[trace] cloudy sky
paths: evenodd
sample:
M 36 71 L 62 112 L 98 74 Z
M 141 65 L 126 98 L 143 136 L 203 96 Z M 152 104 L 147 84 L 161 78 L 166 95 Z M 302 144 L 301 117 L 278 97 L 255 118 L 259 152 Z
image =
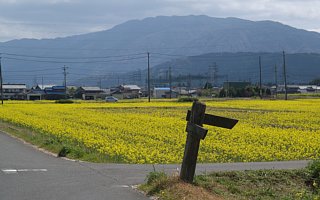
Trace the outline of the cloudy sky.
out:
M 320 0 L 0 0 L 0 41 L 23 38 L 51 38 L 91 32 L 108 29 L 120 23 L 133 19 L 142 19 L 146 17 L 150 17 L 162 15 L 170 16 L 175 15 L 206 15 L 214 17 L 235 17 L 257 21 L 258 20 L 271 20 L 278 21 L 299 28 L 320 32 Z

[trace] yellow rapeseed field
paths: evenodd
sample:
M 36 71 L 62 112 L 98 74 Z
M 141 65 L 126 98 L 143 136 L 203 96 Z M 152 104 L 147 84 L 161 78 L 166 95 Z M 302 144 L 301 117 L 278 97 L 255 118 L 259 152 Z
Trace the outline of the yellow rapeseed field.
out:
M 6 102 L 1 108 L 0 119 L 23 126 L 28 127 L 47 137 L 53 137 L 72 142 L 76 145 L 84 146 L 88 149 L 102 153 L 115 162 L 138 163 L 180 163 L 182 159 L 186 137 L 185 126 L 186 111 L 191 108 L 192 103 L 164 102 L 129 102 L 107 103 L 89 103 L 83 102 L 72 104 L 56 104 L 52 102 Z M 201 142 L 198 162 L 217 162 L 291 160 L 316 158 L 320 156 L 320 99 L 306 100 L 308 99 L 287 101 L 273 100 L 244 100 L 210 101 L 206 102 L 207 108 L 207 113 L 239 119 L 239 123 L 231 130 L 214 127 L 206 127 L 210 130 L 205 140 Z

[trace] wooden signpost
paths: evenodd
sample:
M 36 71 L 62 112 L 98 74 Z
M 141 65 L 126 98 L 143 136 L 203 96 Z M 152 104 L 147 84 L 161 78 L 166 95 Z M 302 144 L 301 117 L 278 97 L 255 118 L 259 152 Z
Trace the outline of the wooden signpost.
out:
M 205 114 L 206 105 L 198 101 L 194 101 L 191 111 L 188 111 L 186 119 L 188 121 L 187 124 L 186 131 L 188 132 L 187 137 L 183 160 L 180 175 L 180 179 L 188 183 L 192 183 L 195 172 L 198 153 L 200 142 L 201 139 L 205 139 L 208 130 L 202 127 L 203 124 L 225 128 L 231 129 L 237 124 L 238 120 L 217 116 Z

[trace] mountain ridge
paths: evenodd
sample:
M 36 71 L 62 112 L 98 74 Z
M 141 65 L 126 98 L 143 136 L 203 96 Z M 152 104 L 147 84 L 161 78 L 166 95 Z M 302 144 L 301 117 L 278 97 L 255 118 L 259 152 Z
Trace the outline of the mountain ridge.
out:
M 245 20 L 237 18 L 218 18 L 202 15 L 190 16 L 165 16 L 151 17 L 139 20 L 131 20 L 115 26 L 107 30 L 91 33 L 52 39 L 25 39 L 8 41 L 0 44 L 0 52 L 4 53 L 22 55 L 32 55 L 40 57 L 56 57 L 57 59 L 28 59 L 22 57 L 3 55 L 3 63 L 5 70 L 18 71 L 22 68 L 32 70 L 60 68 L 65 64 L 69 65 L 70 81 L 78 79 L 80 74 L 90 76 L 97 76 L 111 72 L 125 72 L 146 69 L 147 63 L 146 52 L 153 54 L 151 65 L 155 66 L 170 60 L 172 57 L 158 55 L 154 53 L 188 56 L 199 55 L 209 53 L 230 52 L 234 53 L 243 52 L 280 52 L 284 50 L 288 53 L 320 53 L 320 33 L 299 29 L 281 23 L 268 20 L 257 21 Z M 54 81 L 58 79 L 49 73 L 37 73 L 37 77 L 47 76 L 49 81 Z M 107 61 L 99 63 L 89 57 L 109 57 L 98 61 Z M 11 82 L 19 80 L 9 76 L 5 79 Z M 144 53 L 145 55 L 138 58 L 130 55 Z M 30 82 L 35 77 L 30 78 L 25 75 L 25 80 Z M 58 59 L 60 57 L 66 58 L 70 57 L 78 59 Z M 42 62 L 31 61 L 29 60 L 37 60 Z M 112 57 L 122 59 L 111 59 Z

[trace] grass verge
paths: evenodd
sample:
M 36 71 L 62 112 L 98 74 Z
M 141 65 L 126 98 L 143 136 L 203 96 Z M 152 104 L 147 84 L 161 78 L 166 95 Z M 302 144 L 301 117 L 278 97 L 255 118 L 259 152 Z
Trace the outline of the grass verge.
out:
M 319 168 L 319 160 L 316 166 L 317 170 L 309 166 L 307 169 L 295 170 L 270 170 L 248 171 L 217 172 L 206 175 L 202 175 L 196 176 L 193 184 L 182 183 L 177 176 L 168 176 L 161 172 L 154 172 L 150 173 L 145 184 L 141 185 L 140 189 L 144 191 L 149 195 L 156 196 L 163 200 L 184 199 L 188 199 L 192 200 L 199 199 L 254 199 L 283 199 L 287 200 L 300 199 L 310 200 L 309 199 L 320 200 L 320 193 L 318 184 L 316 178 L 313 178 L 315 173 Z M 318 178 L 320 174 L 317 174 Z
M 82 144 L 66 140 L 61 140 L 51 135 L 46 134 L 37 132 L 29 128 L 10 123 L 8 122 L 0 121 L 0 130 L 1 130 L 13 136 L 18 138 L 39 148 L 43 149 L 61 157 L 66 157 L 71 159 L 75 159 L 84 161 L 95 162 L 115 162 L 114 159 L 110 159 L 105 155 L 99 153 L 83 146 Z

